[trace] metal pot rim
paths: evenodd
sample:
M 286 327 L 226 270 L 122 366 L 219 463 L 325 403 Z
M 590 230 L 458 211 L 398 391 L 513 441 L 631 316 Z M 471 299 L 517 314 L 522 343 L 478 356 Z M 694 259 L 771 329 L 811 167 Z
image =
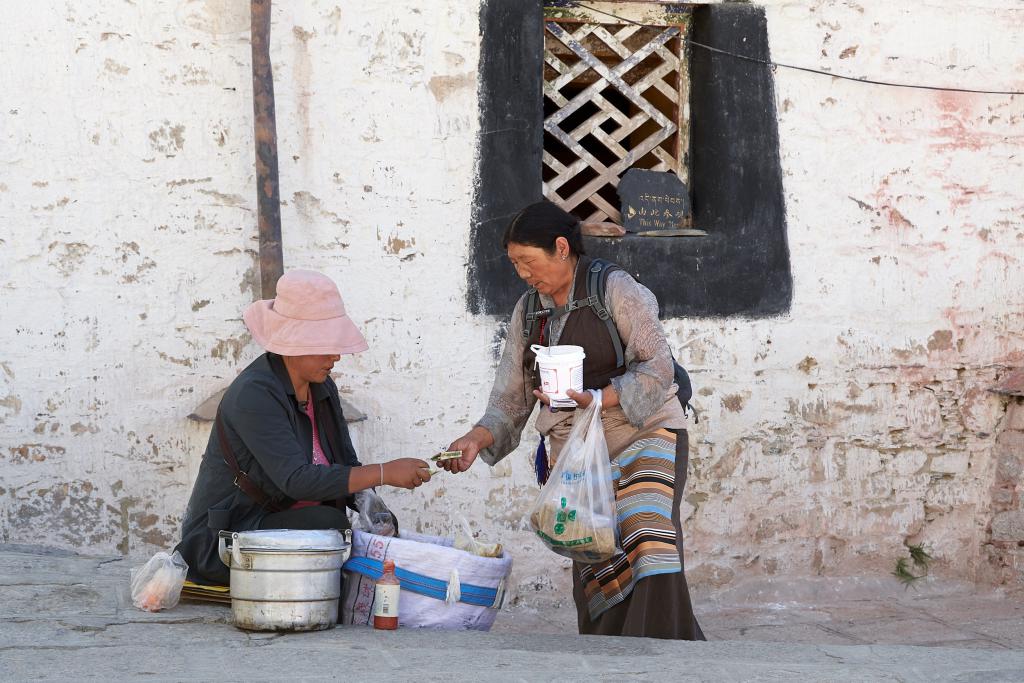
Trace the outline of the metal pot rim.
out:
M 303 530 L 271 529 L 269 530 L 241 531 L 232 533 L 232 544 L 243 552 L 269 552 L 273 553 L 294 552 L 330 552 L 343 551 L 350 546 L 339 531 L 333 529 L 325 530 Z

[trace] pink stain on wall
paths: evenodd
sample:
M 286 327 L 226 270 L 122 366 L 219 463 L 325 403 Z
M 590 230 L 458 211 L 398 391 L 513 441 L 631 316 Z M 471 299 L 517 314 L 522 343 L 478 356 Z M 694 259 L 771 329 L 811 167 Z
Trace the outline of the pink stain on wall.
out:
M 985 147 L 1003 142 L 1003 137 L 978 130 L 979 119 L 974 116 L 974 107 L 981 95 L 955 92 L 939 92 L 935 96 L 939 125 L 934 131 L 934 137 L 938 142 L 932 145 L 933 149 L 946 151 L 955 150 L 977 151 Z
M 942 188 L 947 194 L 951 209 L 955 212 L 956 210 L 972 204 L 977 201 L 985 198 L 991 194 L 987 185 L 985 186 L 969 186 L 958 183 L 944 183 Z

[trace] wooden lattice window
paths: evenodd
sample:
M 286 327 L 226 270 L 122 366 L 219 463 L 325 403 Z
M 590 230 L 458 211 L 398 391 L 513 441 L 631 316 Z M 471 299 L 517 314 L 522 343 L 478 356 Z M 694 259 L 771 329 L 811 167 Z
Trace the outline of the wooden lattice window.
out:
M 687 153 L 689 142 L 689 83 L 685 42 L 689 14 L 653 12 L 648 4 L 640 24 L 570 14 L 549 10 L 545 23 L 543 195 L 587 222 L 611 221 L 621 223 L 617 187 L 620 178 L 630 167 L 673 172 L 687 183 Z M 603 6 L 615 5 L 621 14 L 629 9 L 606 1 Z

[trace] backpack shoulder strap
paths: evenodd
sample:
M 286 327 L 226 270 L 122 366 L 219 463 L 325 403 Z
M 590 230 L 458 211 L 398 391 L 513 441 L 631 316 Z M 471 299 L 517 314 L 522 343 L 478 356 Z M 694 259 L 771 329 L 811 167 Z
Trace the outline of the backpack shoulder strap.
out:
M 587 274 L 587 293 L 595 312 L 606 324 L 616 350 L 618 365 L 624 365 L 622 342 L 617 329 L 605 304 L 606 285 L 608 276 L 616 270 L 622 270 L 621 266 L 595 257 L 592 261 Z M 690 402 L 692 395 L 692 386 L 688 373 L 673 357 L 674 371 L 674 381 L 677 385 L 677 396 L 685 414 L 689 411 L 693 412 L 695 421 L 699 423 L 699 417 L 697 412 Z
M 538 317 L 539 299 L 539 295 L 536 289 L 530 288 L 527 293 L 527 296 L 525 304 L 523 320 L 522 337 L 524 343 L 528 342 L 534 330 Z
M 588 297 L 592 302 L 593 309 L 599 318 L 604 321 L 614 346 L 616 354 L 617 367 L 622 367 L 624 363 L 624 352 L 621 338 L 608 310 L 605 304 L 606 282 L 611 272 L 622 269 L 618 265 L 602 259 L 594 258 L 588 268 L 586 285 Z

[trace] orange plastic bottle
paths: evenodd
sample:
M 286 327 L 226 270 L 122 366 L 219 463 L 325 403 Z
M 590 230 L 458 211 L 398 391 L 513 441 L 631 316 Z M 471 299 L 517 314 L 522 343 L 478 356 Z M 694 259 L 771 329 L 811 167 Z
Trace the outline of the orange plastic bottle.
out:
M 398 628 L 398 622 L 400 591 L 400 583 L 395 574 L 395 565 L 393 560 L 384 560 L 383 565 L 383 575 L 375 582 L 375 591 L 373 623 L 375 629 L 393 630 Z

